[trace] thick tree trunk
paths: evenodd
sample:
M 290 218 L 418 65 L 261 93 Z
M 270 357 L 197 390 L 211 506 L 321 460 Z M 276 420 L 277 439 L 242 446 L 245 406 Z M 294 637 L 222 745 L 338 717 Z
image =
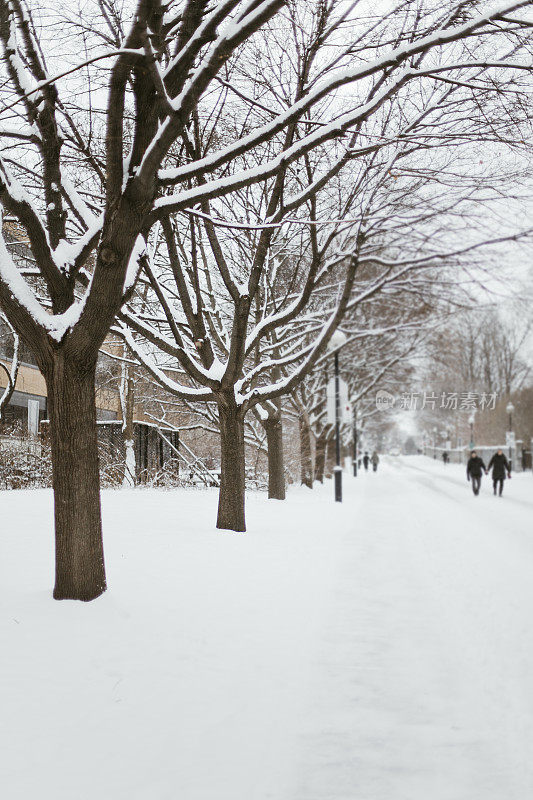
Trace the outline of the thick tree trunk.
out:
M 226 529 L 242 532 L 246 531 L 245 518 L 245 460 L 244 437 L 244 419 L 232 396 L 226 396 L 218 401 L 221 442 L 221 478 L 218 509 L 217 528 Z
M 314 477 L 318 482 L 323 483 L 326 458 L 327 436 L 323 430 L 316 439 L 315 452 L 315 470 Z
M 55 599 L 73 599 L 89 601 L 101 595 L 106 589 L 106 583 L 102 536 L 95 397 L 95 365 L 84 370 L 66 361 L 62 354 L 58 354 L 45 374 L 48 392 L 55 514 L 56 562 Z
M 286 494 L 285 486 L 284 463 L 283 440 L 283 430 L 281 416 L 276 415 L 268 418 L 263 424 L 266 432 L 267 439 L 268 459 L 268 495 L 269 499 L 285 500 Z
M 303 414 L 299 414 L 299 421 L 300 445 L 301 471 L 301 484 L 306 486 L 312 489 L 313 483 L 313 472 L 311 448 L 311 435 L 308 423 Z
M 333 470 L 335 465 L 335 440 L 334 436 L 330 436 L 327 441 L 326 446 L 325 469 L 325 478 L 331 478 L 333 474 Z

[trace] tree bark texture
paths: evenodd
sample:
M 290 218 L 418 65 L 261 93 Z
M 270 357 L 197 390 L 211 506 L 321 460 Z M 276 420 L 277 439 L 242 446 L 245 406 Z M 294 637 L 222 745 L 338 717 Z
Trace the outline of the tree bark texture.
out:
M 315 449 L 315 468 L 314 479 L 323 484 L 326 458 L 327 434 L 323 429 L 316 440 Z
M 313 472 L 311 446 L 311 434 L 309 426 L 303 414 L 299 414 L 299 421 L 300 447 L 301 471 L 301 484 L 311 488 L 313 484 Z
M 218 401 L 218 406 L 221 441 L 221 478 L 218 509 L 217 528 L 242 532 L 246 531 L 245 516 L 245 459 L 244 436 L 244 421 L 242 413 L 238 408 L 232 396 L 225 396 Z
M 268 457 L 268 495 L 269 499 L 285 500 L 286 494 L 284 467 L 283 436 L 283 429 L 281 417 L 277 415 L 268 418 L 264 423 L 264 427 L 266 432 Z
M 102 535 L 95 397 L 95 364 L 85 369 L 67 361 L 62 353 L 55 354 L 52 365 L 45 373 L 47 385 L 52 457 L 56 547 L 56 570 L 54 599 L 93 600 L 106 590 L 106 582 Z
M 325 478 L 331 478 L 333 474 L 333 470 L 335 465 L 335 438 L 332 434 L 327 441 L 326 446 L 325 469 Z

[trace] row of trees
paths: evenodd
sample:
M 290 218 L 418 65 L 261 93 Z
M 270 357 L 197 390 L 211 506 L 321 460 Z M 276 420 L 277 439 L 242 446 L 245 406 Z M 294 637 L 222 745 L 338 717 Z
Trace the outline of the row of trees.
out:
M 222 478 L 217 526 L 244 531 L 244 419 L 255 413 L 267 434 L 273 478 L 279 485 L 280 398 L 300 395 L 324 357 L 335 330 L 345 320 L 356 355 L 362 340 L 394 341 L 392 360 L 410 351 L 405 332 L 420 328 L 434 299 L 447 301 L 451 270 L 460 271 L 489 237 L 475 221 L 481 207 L 486 218 L 506 182 L 519 180 L 528 152 L 529 31 L 531 2 L 501 2 L 482 9 L 477 2 L 400 1 L 385 12 L 335 0 L 186 0 L 182 2 L 93 0 L 78 18 L 40 3 L 0 0 L 3 83 L 0 111 L 0 202 L 27 238 L 35 266 L 18 262 L 0 238 L 0 303 L 7 319 L 33 353 L 47 383 L 51 431 L 56 535 L 56 598 L 91 600 L 106 589 L 100 510 L 94 393 L 97 353 L 112 330 L 161 387 L 185 402 L 216 404 L 220 430 Z M 377 328 L 369 308 L 375 303 L 382 319 Z M 514 239 L 520 232 L 509 227 L 501 236 Z
M 459 398 L 457 409 L 442 407 L 440 400 L 434 408 L 426 407 L 419 418 L 426 429 L 431 430 L 437 425 L 439 442 L 447 439 L 453 443 L 460 440 L 465 444 L 470 440 L 470 421 L 474 413 L 475 440 L 477 444 L 503 444 L 509 424 L 509 416 L 505 409 L 510 400 L 516 407 L 517 413 L 513 415 L 515 432 L 528 446 L 533 434 L 533 419 L 529 411 L 528 399 L 532 384 L 531 349 L 533 322 L 529 302 L 523 298 L 516 298 L 494 305 L 494 298 L 484 293 L 485 305 L 479 304 L 476 309 L 457 313 L 451 317 L 444 330 L 433 338 L 423 361 L 421 372 L 414 383 L 417 388 L 420 382 L 438 397 L 454 394 Z M 441 436 L 448 428 L 449 436 Z

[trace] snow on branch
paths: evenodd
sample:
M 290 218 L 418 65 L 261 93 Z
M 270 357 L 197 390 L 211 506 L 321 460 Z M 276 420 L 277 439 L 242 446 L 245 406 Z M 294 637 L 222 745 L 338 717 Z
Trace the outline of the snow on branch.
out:
M 174 395 L 183 399 L 204 401 L 213 399 L 213 395 L 210 389 L 206 388 L 196 388 L 177 383 L 167 376 L 164 370 L 157 366 L 143 348 L 139 346 L 133 335 L 127 327 L 123 325 L 120 329 L 121 336 L 140 363 L 156 381 L 160 385 Z

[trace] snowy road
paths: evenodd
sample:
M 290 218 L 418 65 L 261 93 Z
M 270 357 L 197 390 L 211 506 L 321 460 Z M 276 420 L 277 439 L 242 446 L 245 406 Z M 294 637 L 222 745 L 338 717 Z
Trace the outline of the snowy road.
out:
M 333 504 L 331 484 L 313 491 L 293 490 L 284 505 L 252 494 L 249 504 L 249 532 L 244 536 L 214 532 L 215 492 L 104 492 L 106 544 L 110 591 L 92 605 L 51 601 L 51 505 L 49 492 L 0 492 L 1 633 L 4 654 L 0 664 L 2 721 L 0 749 L 2 798 L 9 800 L 88 800 L 96 795 L 109 800 L 389 800 L 529 800 L 533 795 L 533 525 L 533 479 L 531 474 L 513 477 L 502 499 L 493 497 L 486 479 L 479 498 L 472 495 L 461 469 L 414 457 L 385 462 L 376 475 L 345 476 L 345 503 Z
M 533 796 L 533 636 L 531 618 L 533 606 L 533 481 L 531 476 L 517 476 L 502 499 L 493 497 L 487 480 L 479 497 L 473 498 L 461 469 L 433 464 L 425 459 L 403 459 L 375 476 L 362 474 L 363 499 L 352 534 L 345 539 L 344 561 L 331 608 L 330 627 L 319 658 L 314 702 L 308 725 L 306 757 L 297 800 L 355 799 L 368 800 L 523 800 Z

